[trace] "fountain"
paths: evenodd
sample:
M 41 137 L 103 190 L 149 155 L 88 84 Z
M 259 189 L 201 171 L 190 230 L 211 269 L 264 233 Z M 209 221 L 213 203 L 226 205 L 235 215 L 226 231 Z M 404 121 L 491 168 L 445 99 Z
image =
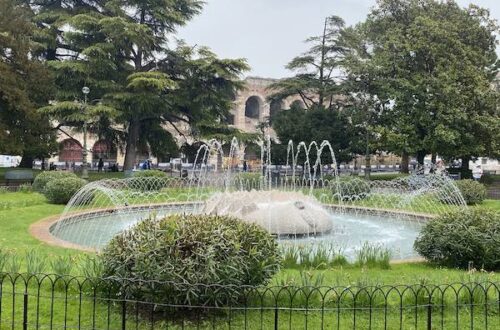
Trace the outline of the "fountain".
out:
M 199 213 L 228 215 L 262 226 L 284 243 L 305 245 L 330 244 L 340 247 L 348 257 L 354 256 L 354 251 L 366 242 L 383 245 L 391 249 L 395 259 L 414 257 L 413 244 L 423 222 L 430 218 L 430 214 L 439 214 L 455 207 L 466 207 L 463 198 L 451 179 L 444 175 L 419 175 L 391 181 L 377 181 L 346 180 L 338 176 L 335 155 L 328 142 L 306 144 L 302 142 L 295 146 L 291 141 L 288 145 L 286 165 L 279 169 L 272 165 L 270 141 L 261 142 L 261 166 L 255 174 L 238 173 L 232 165 L 243 157 L 243 151 L 237 139 L 233 139 L 228 155 L 224 155 L 222 144 L 214 139 L 198 150 L 194 166 L 187 178 L 131 178 L 116 180 L 106 180 L 90 183 L 80 190 L 69 202 L 59 220 L 50 226 L 50 233 L 55 239 L 68 242 L 84 248 L 99 250 L 117 233 L 148 217 L 160 217 L 174 213 Z M 364 185 L 362 191 L 356 185 L 359 181 Z M 330 166 L 322 166 L 325 158 Z M 225 159 L 229 160 L 225 165 L 220 162 Z

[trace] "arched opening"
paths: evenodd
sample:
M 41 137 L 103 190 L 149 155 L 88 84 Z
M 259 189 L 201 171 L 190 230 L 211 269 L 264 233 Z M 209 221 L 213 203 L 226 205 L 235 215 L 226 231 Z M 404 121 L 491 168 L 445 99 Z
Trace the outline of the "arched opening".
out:
M 83 158 L 82 151 L 83 153 L 83 148 L 81 144 L 77 140 L 73 139 L 66 139 L 61 142 L 59 146 L 59 162 L 82 162 Z
M 301 100 L 296 100 L 292 102 L 290 106 L 290 109 L 305 109 L 306 107 L 303 101 Z
M 259 119 L 260 113 L 261 113 L 262 101 L 258 96 L 251 96 L 251 97 L 247 99 L 245 107 L 245 116 L 249 118 L 255 119 Z
M 94 145 L 92 149 L 92 157 L 93 163 L 97 163 L 100 159 L 102 159 L 104 163 L 116 163 L 117 159 L 117 151 L 112 144 L 104 140 L 98 140 Z
M 270 119 L 273 119 L 278 113 L 280 111 L 284 108 L 284 105 L 282 101 L 280 100 L 273 100 L 270 104 Z

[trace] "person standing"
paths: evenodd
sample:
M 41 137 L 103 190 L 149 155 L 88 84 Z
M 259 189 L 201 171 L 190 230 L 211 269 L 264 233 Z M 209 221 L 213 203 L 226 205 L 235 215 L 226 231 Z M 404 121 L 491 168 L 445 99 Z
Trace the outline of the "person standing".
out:
M 248 168 L 246 160 L 244 160 L 243 165 L 243 172 L 247 172 Z
M 475 181 L 479 181 L 481 178 L 483 174 L 483 171 L 480 165 L 478 165 L 473 169 L 472 174 L 473 178 Z
M 98 171 L 99 173 L 102 172 L 104 164 L 103 159 L 101 158 L 99 158 L 98 165 Z

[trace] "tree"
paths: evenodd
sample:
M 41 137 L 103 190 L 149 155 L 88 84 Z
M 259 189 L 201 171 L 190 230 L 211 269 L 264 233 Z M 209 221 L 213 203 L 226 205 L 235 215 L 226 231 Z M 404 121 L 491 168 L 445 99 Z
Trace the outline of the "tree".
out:
M 337 161 L 341 162 L 350 160 L 355 152 L 357 134 L 348 116 L 340 110 L 344 104 L 340 96 L 342 89 L 341 82 L 337 76 L 347 53 L 348 49 L 343 41 L 344 21 L 340 17 L 334 16 L 326 18 L 322 35 L 310 38 L 305 42 L 312 43 L 311 48 L 304 54 L 293 59 L 286 67 L 291 70 L 300 72 L 293 77 L 280 80 L 269 87 L 275 91 L 269 100 L 280 100 L 292 96 L 300 96 L 305 105 L 305 110 L 298 107 L 278 113 L 271 121 L 272 127 L 276 132 L 280 142 L 285 144 L 290 140 L 297 142 L 303 141 L 307 143 L 316 141 L 320 143 L 324 140 L 329 140 L 337 156 Z
M 430 0 L 380 0 L 365 22 L 356 27 L 359 34 L 365 39 L 367 59 L 376 70 L 372 73 L 384 82 L 384 92 L 391 104 L 383 114 L 384 127 L 382 135 L 388 150 L 404 154 L 416 154 L 419 163 L 423 165 L 424 155 L 433 154 L 434 160 L 437 153 L 447 157 L 463 157 L 466 167 L 471 156 L 499 153 L 493 139 L 499 123 L 497 96 L 490 86 L 496 72 L 497 61 L 495 33 L 498 29 L 486 10 L 473 6 L 463 10 L 453 1 L 441 2 Z M 489 126 L 485 123 L 498 123 Z
M 86 7 L 82 12 L 65 18 L 65 25 L 72 27 L 61 34 L 62 45 L 70 45 L 71 57 L 67 60 L 50 62 L 55 71 L 60 90 L 58 94 L 59 110 L 43 109 L 53 114 L 70 110 L 63 107 L 78 96 L 83 85 L 89 86 L 92 92 L 91 98 L 99 100 L 96 104 L 113 115 L 112 120 L 124 129 L 125 158 L 124 169 L 128 170 L 134 167 L 139 146 L 147 146 L 160 157 L 166 156 L 160 150 L 165 146 L 173 147 L 171 134 L 158 132 L 166 126 L 171 126 L 180 134 L 184 134 L 176 125 L 180 122 L 184 122 L 196 130 L 199 123 L 223 118 L 228 113 L 230 101 L 240 86 L 238 79 L 241 72 L 248 68 L 243 60 L 221 60 L 205 48 L 188 47 L 182 44 L 175 50 L 168 49 L 168 39 L 177 27 L 184 24 L 200 11 L 202 2 L 193 0 L 128 1 L 95 2 L 95 7 Z
M 51 130 L 48 119 L 40 115 L 36 111 L 37 106 L 45 103 L 52 93 L 52 83 L 49 73 L 44 66 L 33 54 L 38 45 L 31 41 L 35 28 L 30 21 L 30 11 L 24 6 L 13 0 L 0 0 L 0 153 L 17 154 L 22 155 L 22 166 L 31 167 L 34 158 L 41 158 L 48 157 L 50 153 L 56 149 L 54 135 Z
M 322 35 L 309 38 L 305 41 L 313 45 L 307 52 L 300 56 L 294 58 L 286 67 L 290 70 L 300 72 L 293 77 L 280 80 L 269 87 L 277 92 L 271 96 L 271 100 L 280 100 L 293 95 L 299 95 L 302 99 L 307 109 L 314 108 L 325 108 L 330 110 L 339 108 L 337 97 L 339 95 L 340 89 L 336 75 L 337 74 L 347 50 L 340 40 L 345 23 L 340 17 L 332 16 L 325 19 L 323 32 Z
M 273 127 L 282 143 L 286 145 L 292 139 L 295 143 L 304 142 L 308 144 L 314 141 L 320 143 L 326 139 L 330 142 L 335 153 L 337 162 L 346 162 L 351 160 L 354 153 L 358 151 L 354 142 L 357 140 L 357 132 L 354 126 L 350 122 L 348 116 L 344 113 L 337 111 L 332 112 L 314 108 L 309 110 L 298 108 L 293 108 L 286 111 L 282 111 L 278 113 L 273 121 Z M 332 163 L 328 153 L 323 153 L 326 158 L 323 163 Z M 316 160 L 315 152 L 309 156 Z

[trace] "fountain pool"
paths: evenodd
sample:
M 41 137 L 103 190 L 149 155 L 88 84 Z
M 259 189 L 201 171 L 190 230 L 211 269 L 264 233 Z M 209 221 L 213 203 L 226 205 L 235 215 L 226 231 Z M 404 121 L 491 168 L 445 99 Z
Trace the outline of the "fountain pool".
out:
M 397 215 L 379 215 L 354 212 L 342 212 L 325 206 L 332 228 L 328 232 L 316 235 L 284 235 L 276 236 L 281 244 L 292 244 L 315 247 L 315 246 L 326 245 L 339 249 L 349 259 L 353 259 L 357 250 L 366 243 L 383 246 L 391 250 L 393 259 L 404 259 L 413 258 L 417 256 L 413 248 L 413 243 L 419 232 L 423 222 L 417 219 L 403 218 Z M 134 207 L 127 211 L 126 216 L 119 212 L 111 212 L 107 210 L 88 212 L 66 217 L 52 226 L 51 231 L 53 235 L 62 240 L 87 248 L 92 248 L 98 250 L 105 246 L 116 234 L 132 226 L 142 219 L 152 216 L 161 217 L 169 214 L 191 212 L 198 213 L 204 208 L 202 203 L 159 205 L 153 207 Z

